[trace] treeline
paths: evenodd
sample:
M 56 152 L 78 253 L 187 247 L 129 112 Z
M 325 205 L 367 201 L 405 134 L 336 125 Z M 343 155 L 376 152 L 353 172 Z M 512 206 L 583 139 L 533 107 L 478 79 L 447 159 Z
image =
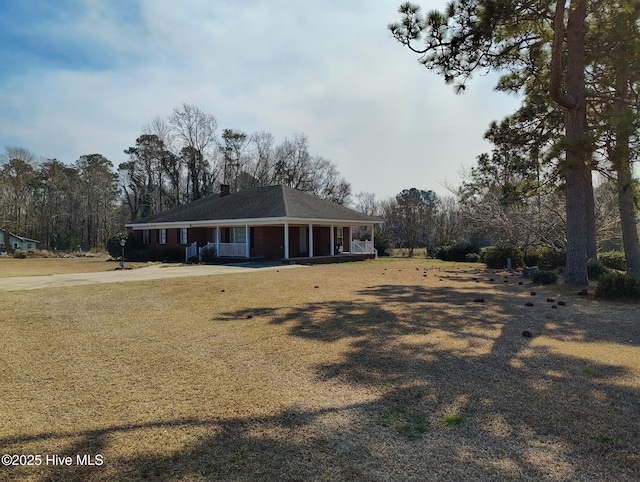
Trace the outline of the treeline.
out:
M 22 148 L 5 148 L 0 169 L 0 222 L 14 233 L 41 241 L 46 248 L 67 250 L 91 246 L 102 246 L 110 234 L 121 228 L 124 221 L 123 213 L 118 204 L 118 179 L 111 162 L 100 154 L 83 155 L 72 165 L 67 165 L 55 159 L 38 161 L 35 155 Z
M 296 134 L 277 145 L 273 135 L 265 131 L 249 134 L 237 129 L 224 129 L 218 138 L 217 131 L 217 120 L 194 106 L 185 104 L 165 118 L 158 117 L 144 128 L 144 132 L 126 152 L 130 160 L 118 166 L 124 202 L 132 219 L 144 217 L 184 203 L 189 202 L 218 191 L 220 184 L 228 184 L 233 191 L 249 188 L 282 184 L 342 204 L 348 201 L 351 193 L 351 186 L 340 174 L 334 164 L 327 159 L 310 153 L 308 138 L 303 134 Z
M 565 283 L 588 285 L 588 259 L 596 259 L 598 251 L 597 208 L 593 180 L 596 171 L 609 178 L 617 190 L 618 210 L 628 273 L 640 275 L 640 242 L 637 229 L 637 191 L 632 166 L 638 157 L 640 62 L 640 2 L 636 0 L 614 2 L 581 0 L 573 1 L 512 2 L 473 0 L 454 0 L 442 11 L 433 11 L 423 14 L 419 5 L 404 1 L 399 7 L 400 20 L 387 26 L 393 38 L 419 56 L 420 64 L 439 75 L 461 94 L 474 73 L 492 71 L 500 75 L 496 90 L 517 94 L 522 100 L 521 106 L 514 114 L 491 126 L 487 136 L 495 146 L 493 152 L 480 158 L 462 197 L 469 206 L 476 206 L 479 213 L 498 206 L 493 216 L 503 216 L 508 211 L 525 213 L 524 223 L 543 226 L 548 222 L 556 222 L 557 216 L 552 216 L 558 195 L 564 198 L 562 220 L 567 255 Z
M 40 241 L 44 249 L 73 250 L 80 248 L 104 247 L 108 238 L 121 230 L 126 223 L 217 192 L 221 184 L 228 184 L 232 191 L 254 187 L 282 184 L 343 204 L 350 200 L 351 186 L 328 159 L 310 153 L 308 138 L 303 134 L 296 134 L 278 144 L 269 132 L 248 133 L 235 129 L 225 129 L 218 136 L 216 119 L 195 106 L 185 104 L 165 118 L 156 118 L 145 127 L 133 146 L 123 150 L 128 159 L 116 166 L 101 154 L 84 155 L 70 165 L 55 159 L 40 159 L 25 148 L 7 147 L 0 157 L 0 223 L 13 233 Z
M 507 194 L 513 187 L 509 180 L 514 180 L 503 171 L 487 169 L 483 162 L 484 154 L 471 171 L 463 175 L 461 187 L 450 188 L 451 194 L 442 197 L 432 191 L 414 188 L 406 189 L 388 199 L 378 200 L 373 193 L 360 193 L 356 195 L 355 209 L 385 219 L 385 224 L 376 228 L 375 239 L 379 254 L 388 253 L 395 248 L 402 248 L 410 257 L 418 247 L 426 249 L 429 256 L 437 256 L 438 248 L 449 247 L 456 249 L 463 247 L 471 252 L 478 252 L 480 248 L 490 246 L 516 250 L 524 255 L 533 255 L 541 250 L 563 258 L 567 248 L 566 235 L 565 200 L 560 182 L 534 194 L 521 195 Z M 602 176 L 594 190 L 597 243 L 599 253 L 624 250 L 621 223 L 618 207 L 618 193 L 615 181 Z

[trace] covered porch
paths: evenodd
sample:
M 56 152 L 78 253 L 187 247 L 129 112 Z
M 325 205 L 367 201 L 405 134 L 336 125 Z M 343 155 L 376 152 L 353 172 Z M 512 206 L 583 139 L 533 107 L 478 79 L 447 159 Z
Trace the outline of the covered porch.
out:
M 185 247 L 185 260 L 202 260 L 206 250 L 215 250 L 215 256 L 219 258 L 250 258 L 281 259 L 285 262 L 294 259 L 316 261 L 320 262 L 320 258 L 343 260 L 350 256 L 369 255 L 375 257 L 373 223 L 355 224 L 312 222 L 287 222 L 273 223 L 217 224 L 213 226 L 201 226 L 188 228 L 189 245 Z

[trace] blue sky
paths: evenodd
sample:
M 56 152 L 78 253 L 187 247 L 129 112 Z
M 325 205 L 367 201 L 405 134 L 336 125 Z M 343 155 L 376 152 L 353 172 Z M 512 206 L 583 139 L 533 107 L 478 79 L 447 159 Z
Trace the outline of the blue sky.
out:
M 116 166 L 127 159 L 123 151 L 134 144 L 144 125 L 157 116 L 165 116 L 185 102 L 217 117 L 220 133 L 223 128 L 271 132 L 278 142 L 301 131 L 309 137 L 311 153 L 331 159 L 356 192 L 374 192 L 378 198 L 387 198 L 410 186 L 446 194 L 443 184 L 459 184 L 459 171 L 472 165 L 479 154 L 491 148 L 481 137 L 492 120 L 498 120 L 518 108 L 518 99 L 493 91 L 494 76 L 475 76 L 464 95 L 459 96 L 437 76 L 419 65 L 415 56 L 392 39 L 385 25 L 398 20 L 397 0 L 330 0 L 302 2 L 295 0 L 60 0 L 0 0 L 0 146 L 24 147 L 42 158 L 55 158 L 71 164 L 84 154 L 102 153 Z M 444 0 L 421 1 L 424 10 L 445 8 Z

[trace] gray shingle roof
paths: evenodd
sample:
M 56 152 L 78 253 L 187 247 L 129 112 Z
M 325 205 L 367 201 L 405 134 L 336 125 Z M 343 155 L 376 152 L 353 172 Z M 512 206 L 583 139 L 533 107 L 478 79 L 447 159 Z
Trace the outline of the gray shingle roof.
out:
M 131 224 L 148 224 L 169 223 L 191 221 L 218 221 L 244 219 L 279 218 L 294 218 L 345 221 L 380 222 L 381 220 L 364 214 L 346 207 L 288 187 L 279 185 L 249 189 L 231 193 L 225 196 L 212 195 L 136 221 Z

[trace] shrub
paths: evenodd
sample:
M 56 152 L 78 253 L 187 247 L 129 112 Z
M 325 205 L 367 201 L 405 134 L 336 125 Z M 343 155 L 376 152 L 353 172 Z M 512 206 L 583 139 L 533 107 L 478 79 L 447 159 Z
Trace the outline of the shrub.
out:
M 538 266 L 540 259 L 541 255 L 540 248 L 531 248 L 524 254 L 523 259 L 525 266 Z
M 387 230 L 377 229 L 375 234 L 374 243 L 374 248 L 377 252 L 378 256 L 389 256 L 392 247 L 392 243 L 391 238 Z
M 626 267 L 625 256 L 623 252 L 615 251 L 611 251 L 609 252 L 604 252 L 599 255 L 598 258 L 607 268 L 623 271 L 625 271 Z
M 435 258 L 447 261 L 455 261 L 462 262 L 466 261 L 466 255 L 473 253 L 478 254 L 480 251 L 478 247 L 464 241 L 460 241 L 450 245 L 441 246 L 436 249 L 434 254 Z
M 41 250 L 32 248 L 25 251 L 21 249 L 16 249 L 12 256 L 15 258 L 21 259 L 32 258 L 48 258 L 51 254 L 46 250 Z
M 635 276 L 616 272 L 609 272 L 600 276 L 596 290 L 596 296 L 608 299 L 640 299 L 640 278 Z
M 160 249 L 138 250 L 134 249 L 125 252 L 125 258 L 130 261 L 147 262 L 152 262 L 156 261 L 165 262 L 180 262 L 184 261 L 184 250 L 180 248 L 166 248 L 164 249 Z
M 512 267 L 515 268 L 524 266 L 523 254 L 519 247 L 511 246 L 501 246 L 490 246 L 481 250 L 480 257 L 480 261 L 485 263 L 488 268 L 497 269 L 507 268 L 507 258 L 511 258 L 512 262 Z
M 183 262 L 185 258 L 185 253 L 184 249 L 180 248 L 165 248 L 157 251 L 157 259 L 151 261 L 172 262 Z
M 597 280 L 604 274 L 610 271 L 604 264 L 601 260 L 589 259 L 587 264 L 588 270 L 588 278 L 591 280 Z
M 27 256 L 30 257 L 48 258 L 50 253 L 46 250 L 34 249 L 30 249 L 28 250 L 27 251 Z
M 478 253 L 467 253 L 465 256 L 465 261 L 474 263 L 479 262 L 480 257 Z
M 211 248 L 206 248 L 202 250 L 201 257 L 201 261 L 205 263 L 210 263 L 216 261 L 217 257 L 217 253 L 215 247 L 209 247 Z
M 544 247 L 539 249 L 539 258 L 538 265 L 540 269 L 547 270 L 553 270 L 562 267 L 566 266 L 566 250 L 562 249 L 552 248 L 548 247 Z
M 131 258 L 130 253 L 134 245 L 134 237 L 133 232 L 125 231 L 116 234 L 112 236 L 107 240 L 106 247 L 109 254 L 112 258 L 120 258 L 122 254 L 122 248 L 120 244 L 120 239 L 126 239 L 125 250 L 125 258 Z
M 553 284 L 557 283 L 558 277 L 557 273 L 552 271 L 540 271 L 531 278 L 533 283 L 546 285 L 549 284 Z

